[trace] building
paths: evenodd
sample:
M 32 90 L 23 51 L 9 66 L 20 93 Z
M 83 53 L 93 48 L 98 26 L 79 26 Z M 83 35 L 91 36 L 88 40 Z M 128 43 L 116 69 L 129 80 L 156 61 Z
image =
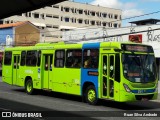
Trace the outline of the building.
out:
M 62 39 L 65 41 L 81 42 L 85 42 L 85 40 L 88 42 L 102 41 L 106 41 L 106 42 L 110 41 L 129 42 L 136 42 L 150 45 L 153 47 L 155 55 L 158 68 L 158 71 L 157 69 L 159 80 L 160 80 L 160 40 L 160 24 L 155 24 L 159 22 L 160 22 L 160 20 L 154 19 L 145 19 L 147 20 L 142 20 L 138 21 L 130 22 L 132 25 L 128 27 L 116 28 L 117 29 L 113 28 L 99 28 L 81 29 L 77 29 L 68 31 L 64 31 L 63 34 Z M 132 24 L 136 24 L 138 26 L 136 26 Z
M 23 46 L 34 45 L 39 42 L 41 36 L 40 34 L 40 30 L 34 25 L 28 21 L 23 21 L 25 22 L 21 22 L 6 24 L 1 24 L 0 27 L 0 50 L 4 51 L 4 47 L 17 46 Z
M 62 31 L 65 30 L 83 27 L 100 27 L 113 28 L 117 28 L 121 27 L 121 17 L 122 11 L 119 9 L 108 8 L 99 6 L 92 5 L 85 3 L 85 4 L 69 1 L 65 1 L 54 5 L 48 6 L 45 7 L 40 9 L 14 16 L 7 18 L 4 19 L 0 21 L 0 24 L 4 24 L 13 23 L 19 21 L 26 21 L 26 20 L 31 22 L 42 30 L 42 37 L 41 42 L 61 40 L 62 36 Z

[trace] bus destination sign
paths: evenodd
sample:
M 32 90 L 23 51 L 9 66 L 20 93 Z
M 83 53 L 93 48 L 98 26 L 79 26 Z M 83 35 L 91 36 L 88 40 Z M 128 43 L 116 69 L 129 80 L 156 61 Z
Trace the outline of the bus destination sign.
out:
M 134 45 L 123 44 L 122 47 L 123 50 L 128 51 L 141 52 L 153 52 L 153 50 L 150 46 L 138 45 L 132 44 Z

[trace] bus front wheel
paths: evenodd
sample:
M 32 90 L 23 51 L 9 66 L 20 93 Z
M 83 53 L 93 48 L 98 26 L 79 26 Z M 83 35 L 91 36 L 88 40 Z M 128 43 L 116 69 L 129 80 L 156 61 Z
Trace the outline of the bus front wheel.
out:
M 94 86 L 93 85 L 89 85 L 91 86 L 88 86 L 86 90 L 85 95 L 86 102 L 92 105 L 96 105 L 98 100 L 97 97 L 96 91 Z
M 30 79 L 26 81 L 25 84 L 25 90 L 27 94 L 32 95 L 34 92 L 33 84 L 31 79 Z

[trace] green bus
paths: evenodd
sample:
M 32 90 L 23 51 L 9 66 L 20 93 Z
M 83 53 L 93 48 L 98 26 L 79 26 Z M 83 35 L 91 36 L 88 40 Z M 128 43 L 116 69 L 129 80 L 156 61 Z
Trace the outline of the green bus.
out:
M 156 63 L 154 53 L 152 46 L 135 43 L 106 42 L 85 43 L 81 44 L 74 44 L 62 42 L 58 42 L 56 43 L 39 43 L 34 46 L 24 47 L 20 47 L 6 48 L 4 52 L 3 63 L 3 67 L 2 78 L 3 82 L 13 85 L 24 87 L 27 94 L 33 94 L 36 89 L 40 89 L 81 96 L 84 100 L 90 104 L 96 104 L 99 99 L 104 99 L 116 101 L 121 102 L 138 101 L 145 100 L 152 100 L 157 99 L 158 91 L 158 82 L 156 68 Z

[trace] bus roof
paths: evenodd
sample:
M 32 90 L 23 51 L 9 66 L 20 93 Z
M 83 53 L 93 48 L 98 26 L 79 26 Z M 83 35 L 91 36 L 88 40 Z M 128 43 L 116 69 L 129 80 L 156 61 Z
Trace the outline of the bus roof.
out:
M 80 48 L 78 49 L 83 48 L 97 48 L 102 47 L 102 48 L 104 47 L 121 48 L 121 44 L 134 44 L 143 45 L 145 44 L 138 43 L 128 42 L 102 42 L 86 43 L 82 43 L 84 44 L 78 43 L 73 43 L 75 44 L 69 43 L 70 44 L 63 42 L 55 42 L 51 43 L 39 43 L 34 46 L 27 46 L 23 47 L 25 46 L 21 47 L 20 46 L 18 47 L 9 47 L 4 49 L 7 51 L 12 50 L 10 51 L 18 50 L 22 51 L 20 50 L 43 50 L 47 49 L 45 50 L 50 49 L 66 49 L 64 48 L 68 49 L 71 48 L 75 49 L 78 48 L 76 49 Z M 149 45 L 145 45 L 146 46 L 151 46 Z

